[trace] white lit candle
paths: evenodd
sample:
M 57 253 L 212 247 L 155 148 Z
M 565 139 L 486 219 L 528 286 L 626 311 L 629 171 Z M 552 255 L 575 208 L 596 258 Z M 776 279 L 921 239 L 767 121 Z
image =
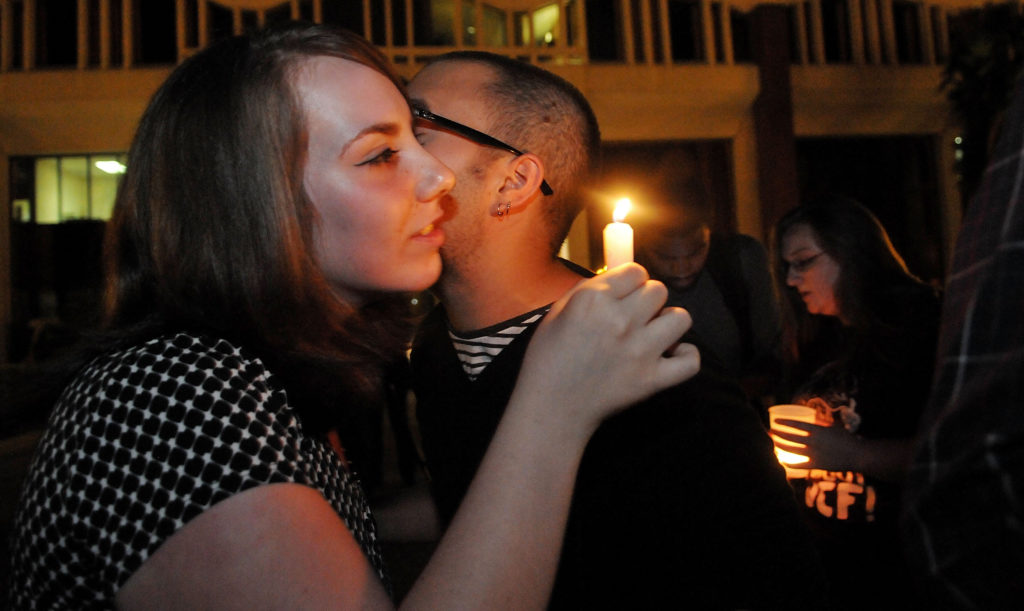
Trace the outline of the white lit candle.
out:
M 622 198 L 617 203 L 613 215 L 614 222 L 607 224 L 603 232 L 605 266 L 610 269 L 619 265 L 633 261 L 634 256 L 633 247 L 633 230 L 629 224 L 623 222 L 632 205 L 628 198 Z

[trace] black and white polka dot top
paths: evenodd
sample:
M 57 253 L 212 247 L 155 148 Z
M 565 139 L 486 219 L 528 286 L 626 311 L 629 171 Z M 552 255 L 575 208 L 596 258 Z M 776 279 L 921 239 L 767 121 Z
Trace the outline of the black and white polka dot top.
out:
M 296 482 L 318 489 L 341 517 L 383 580 L 385 576 L 373 521 L 360 486 L 325 440 L 306 436 L 285 394 L 261 363 L 227 342 L 179 334 L 101 357 L 86 367 L 63 392 L 32 464 L 22 495 L 12 534 L 11 601 L 14 608 L 66 609 L 111 608 L 117 591 L 163 541 L 204 510 L 240 491 L 268 483 Z

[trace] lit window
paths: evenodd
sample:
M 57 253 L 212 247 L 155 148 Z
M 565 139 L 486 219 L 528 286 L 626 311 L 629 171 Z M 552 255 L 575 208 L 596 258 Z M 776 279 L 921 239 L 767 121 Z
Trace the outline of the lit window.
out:
M 12 220 L 42 224 L 55 224 L 77 220 L 108 220 L 111 214 L 118 184 L 125 168 L 125 156 L 120 154 L 58 156 L 21 159 L 18 166 L 25 168 L 24 174 L 28 176 L 28 182 L 11 201 Z

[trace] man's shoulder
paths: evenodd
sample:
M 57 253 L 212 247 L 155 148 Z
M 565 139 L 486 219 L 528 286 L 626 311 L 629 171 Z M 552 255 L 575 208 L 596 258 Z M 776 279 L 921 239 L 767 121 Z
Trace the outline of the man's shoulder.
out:
M 732 231 L 728 232 L 721 232 L 717 231 L 712 233 L 712 239 L 717 240 L 722 244 L 740 248 L 758 248 L 763 249 L 764 247 L 761 241 L 752 235 Z
M 715 233 L 712 237 L 712 242 L 715 246 L 712 250 L 720 256 L 729 255 L 744 260 L 750 259 L 765 260 L 767 256 L 767 251 L 763 243 L 755 237 L 740 233 Z
M 733 377 L 715 368 L 702 368 L 701 372 L 689 380 L 664 390 L 633 406 L 621 414 L 607 421 L 605 428 L 612 430 L 621 428 L 625 434 L 635 433 L 679 440 L 692 437 L 702 437 L 702 445 L 712 439 L 727 439 L 739 442 L 745 439 L 760 438 L 764 432 L 758 416 L 743 394 L 741 388 Z

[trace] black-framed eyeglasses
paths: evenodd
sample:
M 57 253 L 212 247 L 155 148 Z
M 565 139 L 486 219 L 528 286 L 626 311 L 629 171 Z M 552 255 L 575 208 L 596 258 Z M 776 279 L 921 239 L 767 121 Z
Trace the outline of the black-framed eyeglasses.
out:
M 435 124 L 445 129 L 458 134 L 478 144 L 504 150 L 520 157 L 524 152 L 485 133 L 429 111 L 421 108 L 413 108 L 413 116 Z M 542 193 L 549 196 L 553 194 L 553 190 L 546 180 L 542 180 L 540 187 Z
M 787 273 L 791 272 L 799 274 L 802 274 L 811 268 L 820 257 L 825 254 L 823 250 L 813 255 L 797 261 L 793 261 L 787 264 Z

